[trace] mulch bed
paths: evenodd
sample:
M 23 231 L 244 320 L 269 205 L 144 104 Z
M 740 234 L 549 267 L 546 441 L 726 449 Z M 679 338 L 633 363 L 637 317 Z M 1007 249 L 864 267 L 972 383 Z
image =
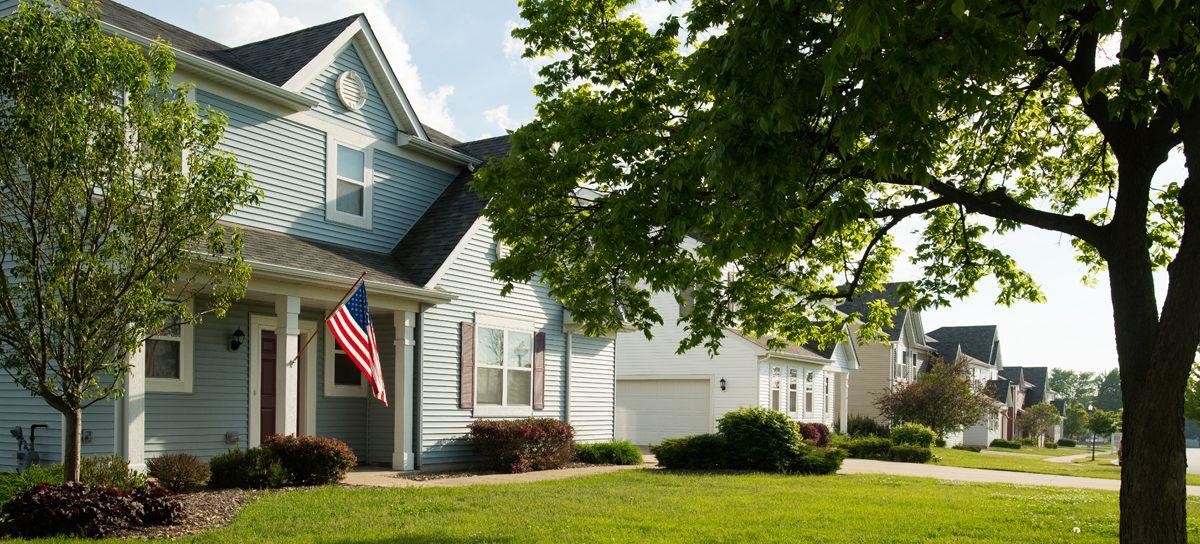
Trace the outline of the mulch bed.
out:
M 175 525 L 143 527 L 131 530 L 117 536 L 121 538 L 142 539 L 174 538 L 220 528 L 230 524 L 244 506 L 272 492 L 264 490 L 227 489 L 175 495 L 182 503 L 186 513 L 185 518 Z
M 426 481 L 496 474 L 504 474 L 502 472 L 491 469 L 473 468 L 460 470 L 424 472 L 420 471 L 410 472 L 401 472 L 396 474 L 397 478 L 415 481 Z M 603 466 L 599 465 L 586 463 L 573 462 L 565 465 L 560 469 L 586 468 L 588 467 Z

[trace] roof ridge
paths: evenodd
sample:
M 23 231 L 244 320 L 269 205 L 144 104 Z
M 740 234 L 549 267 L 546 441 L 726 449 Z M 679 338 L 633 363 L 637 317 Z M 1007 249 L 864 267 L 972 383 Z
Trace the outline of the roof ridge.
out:
M 300 33 L 349 21 L 349 20 L 356 19 L 364 15 L 360 12 L 355 14 L 335 20 L 310 26 L 305 27 L 291 32 L 270 37 L 233 47 L 227 47 L 226 51 L 234 51 L 251 46 L 258 45 L 285 38 L 292 37 Z
M 127 10 L 153 22 L 198 39 L 208 42 L 218 47 L 213 51 L 229 49 L 228 46 L 206 36 L 171 23 L 134 8 L 113 0 L 99 0 L 97 5 L 102 21 L 106 7 L 116 7 L 119 9 Z M 161 36 L 144 36 L 145 38 L 154 39 L 167 39 Z M 122 30 L 133 32 L 133 29 L 126 28 L 122 28 Z M 178 45 L 167 41 L 173 46 Z M 113 26 L 118 26 L 110 22 L 109 24 Z

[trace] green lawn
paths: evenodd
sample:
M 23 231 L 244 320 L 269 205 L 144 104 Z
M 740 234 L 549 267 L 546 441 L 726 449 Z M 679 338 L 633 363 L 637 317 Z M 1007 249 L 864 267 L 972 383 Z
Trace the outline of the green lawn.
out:
M 989 447 L 988 450 L 1000 452 L 1005 452 L 1038 455 L 1049 457 L 1053 457 L 1066 456 L 1085 453 L 1090 453 L 1090 448 L 1078 447 L 1071 448 L 1064 448 L 1066 447 L 1051 448 L 1023 447 L 1019 449 L 999 448 Z M 1098 454 L 1102 451 L 1108 451 L 1106 450 L 1098 450 Z
M 1046 474 L 1114 479 L 1120 480 L 1120 467 L 1104 463 L 1087 463 L 1052 463 L 1040 458 L 995 455 L 943 448 L 934 448 L 934 453 L 941 458 L 939 464 L 950 466 Z M 1186 478 L 1189 485 L 1200 485 L 1200 474 L 1188 474 Z
M 891 543 L 968 542 L 1007 544 L 1015 542 L 1063 543 L 1112 542 L 1117 538 L 1117 494 L 1113 492 L 939 482 L 934 480 L 870 475 L 811 477 L 747 474 L 683 474 L 641 469 L 575 479 L 527 484 L 449 488 L 366 489 L 333 487 L 273 495 L 249 506 L 230 527 L 196 537 L 195 542 L 304 542 L 381 543 L 394 541 L 448 543 L 483 542 L 756 542 Z M 1200 544 L 1200 500 L 1189 502 L 1189 540 Z

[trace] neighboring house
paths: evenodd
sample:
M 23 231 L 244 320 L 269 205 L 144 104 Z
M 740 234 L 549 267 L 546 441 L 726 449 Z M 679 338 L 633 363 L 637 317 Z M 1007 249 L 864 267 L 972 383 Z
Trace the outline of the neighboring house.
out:
M 1029 392 L 1034 386 L 1025 379 L 1023 367 L 1010 367 L 999 370 L 999 378 L 990 382 L 995 399 L 1004 405 L 1005 415 L 1003 422 L 1001 438 L 1012 440 L 1019 437 L 1019 432 L 1016 426 L 1016 422 L 1026 405 L 1026 398 Z
M 860 368 L 854 373 L 852 382 L 849 387 L 848 404 L 848 414 L 879 418 L 879 411 L 875 404 L 878 395 L 898 384 L 914 380 L 922 367 L 928 362 L 933 350 L 926 343 L 920 312 L 909 308 L 900 307 L 897 291 L 901 283 L 888 283 L 880 290 L 864 294 L 837 307 L 846 314 L 852 313 L 865 314 L 868 304 L 883 299 L 895 312 L 892 321 L 886 325 L 882 333 L 885 339 L 858 345 L 856 349 Z
M 999 372 L 1003 367 L 998 329 L 995 325 L 980 325 L 976 326 L 954 326 L 942 327 L 928 333 L 929 343 L 943 359 L 950 361 L 964 360 L 967 364 L 967 371 L 971 379 L 980 387 L 985 387 L 999 376 Z M 966 428 L 961 432 L 946 438 L 949 445 L 962 444 L 987 446 L 994 439 L 1003 437 L 1003 430 L 1007 424 L 1005 407 L 1001 407 L 994 413 L 988 414 L 976 424 Z
M 84 414 L 84 455 L 120 454 L 141 468 L 147 458 L 185 452 L 205 459 L 235 447 L 255 446 L 270 433 L 329 436 L 346 441 L 362 461 L 400 469 L 431 468 L 468 462 L 474 455 L 464 439 L 469 424 L 479 418 L 548 417 L 570 421 L 581 441 L 611 440 L 613 436 L 614 339 L 581 335 L 543 284 L 519 285 L 505 298 L 490 269 L 497 249 L 487 222 L 479 214 L 486 202 L 470 188 L 471 174 L 485 159 L 507 153 L 507 137 L 463 143 L 421 125 L 364 16 L 357 15 L 233 49 L 107 0 L 102 0 L 102 22 L 107 30 L 143 44 L 160 37 L 177 49 L 177 78 L 196 83 L 191 101 L 223 112 L 230 120 L 224 143 L 250 171 L 264 192 L 261 205 L 239 209 L 224 220 L 245 228 L 245 260 L 254 268 L 245 299 L 235 304 L 224 318 L 206 320 L 152 340 L 135 356 L 124 399 L 94 404 Z M 320 320 L 364 270 L 391 408 L 372 399 L 360 375 L 332 341 Z M 38 433 L 38 446 L 46 463 L 62 459 L 62 416 L 5 378 L 0 378 L 0 428 L 43 423 L 51 427 Z M 0 0 L 0 15 L 10 12 L 16 1 Z M 0 468 L 13 467 L 14 457 L 3 455 Z M 237 330 L 247 337 L 239 346 L 231 344 Z
M 1061 416 L 1065 413 L 1065 407 L 1063 402 L 1059 400 L 1058 393 L 1050 388 L 1050 368 L 1044 366 L 1040 367 L 1023 366 L 1019 367 L 1014 366 L 1005 368 L 1000 375 L 1014 381 L 1020 377 L 1028 386 L 1023 398 L 1021 407 L 1022 411 L 1036 404 L 1045 402 L 1055 406 Z M 1061 422 L 1047 433 L 1048 438 L 1052 443 L 1062 437 L 1062 427 Z M 1017 436 L 1021 433 L 1017 433 L 1012 436 Z
M 704 347 L 697 347 L 680 354 L 676 353 L 681 340 L 688 334 L 678 322 L 682 309 L 673 294 L 660 292 L 653 295 L 651 302 L 666 324 L 654 328 L 652 341 L 639 332 L 621 332 L 617 337 L 616 436 L 643 445 L 658 443 L 661 439 L 715 431 L 715 421 L 728 412 L 744 406 L 761 406 L 783 411 L 796 421 L 817 422 L 844 429 L 847 415 L 847 390 L 850 372 L 858 367 L 856 348 L 848 330 L 846 340 L 830 347 L 789 345 L 783 350 L 769 349 L 765 340 L 728 330 L 718 355 L 711 357 Z

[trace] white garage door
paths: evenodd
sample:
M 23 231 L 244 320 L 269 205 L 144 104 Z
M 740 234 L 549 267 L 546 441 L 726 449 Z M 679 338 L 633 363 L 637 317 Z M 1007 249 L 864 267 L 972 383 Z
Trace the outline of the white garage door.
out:
M 663 439 L 709 432 L 711 415 L 709 398 L 710 384 L 709 380 L 618 380 L 616 385 L 615 418 L 617 438 L 627 440 L 639 445 L 655 444 Z

